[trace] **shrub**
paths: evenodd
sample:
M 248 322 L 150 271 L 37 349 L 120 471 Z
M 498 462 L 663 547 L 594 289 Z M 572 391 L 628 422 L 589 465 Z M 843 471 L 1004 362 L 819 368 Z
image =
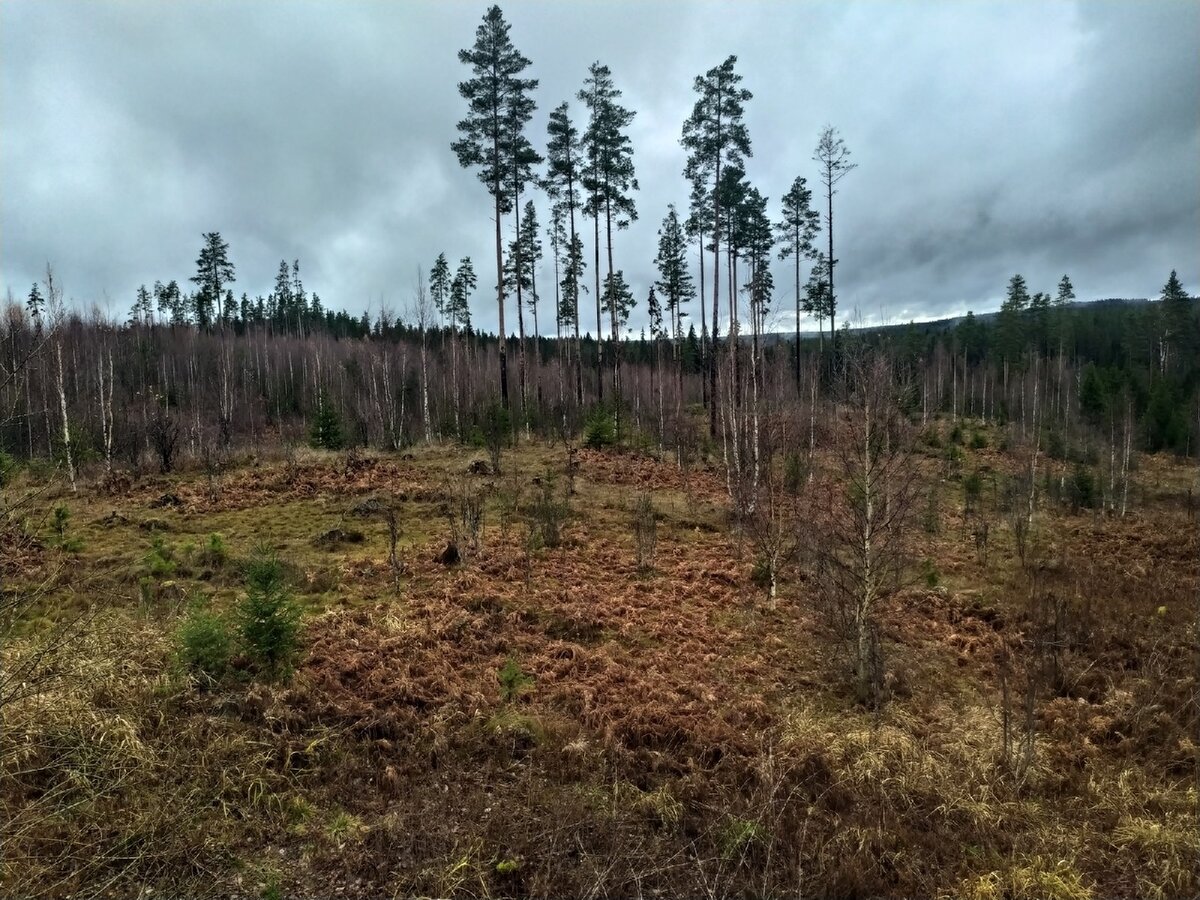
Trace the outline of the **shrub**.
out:
M 736 818 L 732 818 L 727 821 L 720 835 L 721 852 L 723 860 L 731 860 L 743 856 L 755 845 L 762 843 L 766 837 L 765 829 L 757 822 Z
M 657 534 L 656 512 L 649 494 L 645 493 L 639 495 L 634 505 L 631 522 L 634 538 L 638 569 L 641 573 L 648 571 L 653 564 L 656 552 Z
M 988 446 L 988 441 L 986 435 L 979 431 L 974 431 L 972 434 L 970 444 L 971 449 L 976 450 L 986 449 Z
M 501 474 L 501 454 L 505 443 L 508 439 L 511 429 L 511 421 L 509 411 L 497 402 L 493 402 L 486 409 L 484 413 L 483 430 L 483 439 L 492 462 L 493 474 L 497 475 Z
M 940 534 L 941 527 L 940 504 L 940 489 L 939 484 L 936 480 L 930 487 L 927 496 L 927 502 L 923 520 L 923 526 L 926 533 L 931 534 Z
M 78 537 L 66 537 L 60 543 L 60 549 L 67 553 L 76 554 L 80 553 L 84 547 L 84 541 Z
M 477 553 L 481 546 L 485 507 L 485 491 L 468 481 L 462 481 L 455 487 L 447 487 L 446 492 L 447 499 L 442 508 L 450 529 L 452 545 L 464 552 Z
M 1083 466 L 1076 466 L 1069 482 L 1068 490 L 1072 507 L 1077 510 L 1081 508 L 1094 508 L 1098 501 L 1094 475 L 1090 469 Z
M 199 552 L 197 560 L 200 564 L 214 568 L 221 568 L 228 559 L 228 553 L 222 535 L 213 532 L 209 537 L 206 546 Z
M 979 471 L 975 470 L 965 477 L 962 481 L 964 496 L 964 504 L 967 512 L 973 511 L 980 497 L 982 490 L 982 477 Z
M 273 677 L 288 673 L 298 648 L 300 610 L 294 603 L 284 578 L 283 567 L 273 551 L 260 545 L 254 552 L 246 567 L 246 595 L 237 609 L 240 636 L 247 653 L 265 674 Z
M 1061 461 L 1066 459 L 1068 455 L 1068 449 L 1065 438 L 1062 432 L 1056 429 L 1051 429 L 1047 435 L 1046 440 L 1046 453 L 1052 460 Z
M 964 444 L 964 432 L 961 423 L 956 423 L 951 431 L 949 439 L 952 444 L 957 446 Z
M 202 602 L 195 602 L 177 632 L 179 658 L 190 672 L 209 684 L 221 681 L 228 669 L 232 648 L 232 637 L 226 620 L 215 614 Z
M 921 569 L 923 578 L 927 586 L 931 589 L 937 587 L 940 582 L 940 573 L 932 559 L 926 558 L 922 563 Z
M 532 687 L 534 683 L 533 677 L 521 671 L 519 664 L 514 657 L 509 656 L 504 665 L 499 671 L 497 676 L 500 686 L 500 693 L 502 701 L 509 702 L 517 697 L 526 690 Z
M 945 465 L 945 471 L 947 476 L 953 478 L 959 475 L 964 457 L 963 451 L 957 445 L 951 444 L 947 445 L 943 453 L 943 458 Z
M 0 487 L 6 486 L 15 474 L 17 468 L 17 464 L 15 460 L 11 455 L 0 449 Z
M 566 499 L 559 500 L 556 495 L 556 479 L 548 472 L 538 483 L 534 499 L 529 508 L 529 513 L 531 528 L 536 533 L 536 537 L 543 547 L 558 548 L 562 542 L 561 532 L 569 513 L 569 506 Z
M 603 404 L 594 408 L 588 416 L 584 423 L 583 444 L 590 449 L 602 449 L 616 444 L 616 420 L 613 411 Z
M 53 542 L 64 552 L 75 554 L 79 553 L 84 547 L 84 543 L 81 538 L 69 536 L 67 524 L 71 517 L 69 509 L 64 505 L 59 505 L 54 508 L 51 526 L 54 535 Z
M 784 464 L 784 488 L 787 493 L 792 496 L 798 495 L 802 485 L 808 474 L 806 465 L 800 454 L 793 452 L 787 454 Z
M 53 511 L 52 527 L 60 543 L 65 536 L 67 525 L 71 515 L 69 509 L 64 505 L 57 505 Z
M 496 495 L 500 526 L 502 535 L 506 537 L 520 507 L 523 491 L 523 486 L 517 477 L 513 476 L 501 481 L 496 490 Z
M 175 573 L 176 565 L 173 550 L 168 546 L 161 535 L 154 535 L 151 540 L 151 549 L 144 559 L 144 563 L 149 576 L 159 579 L 171 577 Z

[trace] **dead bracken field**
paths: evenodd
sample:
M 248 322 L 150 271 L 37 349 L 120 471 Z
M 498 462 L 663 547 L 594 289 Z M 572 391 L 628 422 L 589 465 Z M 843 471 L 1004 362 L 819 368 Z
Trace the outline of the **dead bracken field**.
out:
M 818 597 L 804 531 L 821 528 L 820 512 L 798 499 L 799 551 L 780 573 L 778 597 L 767 599 L 752 539 L 729 518 L 725 479 L 703 465 L 683 472 L 670 455 L 579 451 L 534 442 L 506 454 L 499 476 L 462 447 L 241 460 L 224 470 L 43 488 L 27 475 L 12 490 L 39 490 L 43 515 L 3 534 L 4 596 L 32 598 L 6 620 L 1 799 L 4 819 L 3 887 L 7 895 L 314 897 L 447 896 L 898 896 L 996 898 L 1184 897 L 1198 894 L 1196 600 L 1200 587 L 1194 469 L 1156 455 L 1142 458 L 1130 512 L 1122 518 L 1045 502 L 1021 553 L 987 477 L 971 502 L 995 513 L 983 547 L 965 516 L 962 481 L 932 452 L 920 461 L 925 493 L 909 550 L 912 576 L 882 611 L 888 701 L 875 711 L 856 702 L 845 652 Z M 218 621 L 245 595 L 245 561 L 269 546 L 302 613 L 294 670 L 267 679 L 236 651 L 220 679 L 199 677 L 180 655 L 181 627 L 198 610 Z M 999 450 L 963 449 L 970 469 L 1000 476 L 1013 465 Z M 632 526 L 644 497 L 652 504 L 653 540 Z M 1036 633 L 1045 684 L 1029 691 Z

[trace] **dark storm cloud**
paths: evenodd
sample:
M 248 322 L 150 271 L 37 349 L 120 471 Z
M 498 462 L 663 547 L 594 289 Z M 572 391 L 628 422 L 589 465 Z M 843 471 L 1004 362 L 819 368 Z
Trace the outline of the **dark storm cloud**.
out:
M 1200 5 L 1166 3 L 504 4 L 514 40 L 541 81 L 531 138 L 544 148 L 546 114 L 563 99 L 584 119 L 575 96 L 591 60 L 607 62 L 632 109 L 640 220 L 617 238 L 616 258 L 642 300 L 651 280 L 656 230 L 669 202 L 687 207 L 678 134 L 693 101 L 692 78 L 734 52 L 754 98 L 746 112 L 755 150 L 747 171 L 778 215 L 778 200 L 797 174 L 817 181 L 812 149 L 822 124 L 837 124 L 860 166 L 840 186 L 835 212 L 840 302 L 866 320 L 934 317 L 996 307 L 1009 275 L 1023 271 L 1033 289 L 1049 290 L 1069 271 L 1082 298 L 1154 295 L 1173 266 L 1193 292 L 1200 277 Z M 484 4 L 280 3 L 71 3 L 7 0 L 0 9 L 0 283 L 22 296 L 50 259 L 74 300 L 124 315 L 139 283 L 192 275 L 202 231 L 221 230 L 238 268 L 237 292 L 267 293 L 280 259 L 300 258 L 305 285 L 334 307 L 402 310 L 411 297 L 417 265 L 427 268 L 438 253 L 474 256 L 481 286 L 474 305 L 479 325 L 495 327 L 490 202 L 474 174 L 459 168 L 449 146 L 464 108 L 455 86 L 466 74 L 455 53 L 472 41 Z M 790 327 L 791 267 L 779 263 L 776 322 Z M 538 283 L 549 297 L 552 269 L 547 262 Z

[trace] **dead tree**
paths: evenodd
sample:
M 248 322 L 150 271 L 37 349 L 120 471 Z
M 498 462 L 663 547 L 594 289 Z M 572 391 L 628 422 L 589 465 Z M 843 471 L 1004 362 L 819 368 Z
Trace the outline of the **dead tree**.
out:
M 898 592 L 905 582 L 908 530 L 914 494 L 915 468 L 910 455 L 908 429 L 897 402 L 901 390 L 886 355 L 851 354 L 846 361 L 847 397 L 839 412 L 835 435 L 835 483 L 825 489 L 825 508 L 816 548 L 822 595 L 851 651 L 858 700 L 877 708 L 883 700 L 883 670 L 878 637 L 878 611 L 881 603 Z
M 66 317 L 61 287 L 56 283 L 51 265 L 47 263 L 44 284 L 46 291 L 46 301 L 50 313 L 57 367 L 57 378 L 56 382 L 61 418 L 61 432 L 63 444 L 64 456 L 72 492 L 77 492 L 76 473 L 71 433 L 63 363 L 63 327 Z

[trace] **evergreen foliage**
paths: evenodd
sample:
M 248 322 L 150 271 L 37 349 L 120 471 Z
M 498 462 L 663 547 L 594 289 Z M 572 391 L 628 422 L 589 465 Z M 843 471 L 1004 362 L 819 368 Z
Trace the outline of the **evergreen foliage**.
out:
M 316 449 L 337 450 L 343 447 L 343 437 L 340 419 L 327 393 L 323 389 L 319 394 L 316 410 L 313 420 L 310 435 L 310 445 Z
M 269 677 L 279 677 L 289 672 L 298 649 L 301 610 L 293 601 L 285 580 L 283 566 L 272 549 L 260 544 L 246 565 L 246 593 L 237 610 L 238 630 L 245 650 L 263 674 Z

